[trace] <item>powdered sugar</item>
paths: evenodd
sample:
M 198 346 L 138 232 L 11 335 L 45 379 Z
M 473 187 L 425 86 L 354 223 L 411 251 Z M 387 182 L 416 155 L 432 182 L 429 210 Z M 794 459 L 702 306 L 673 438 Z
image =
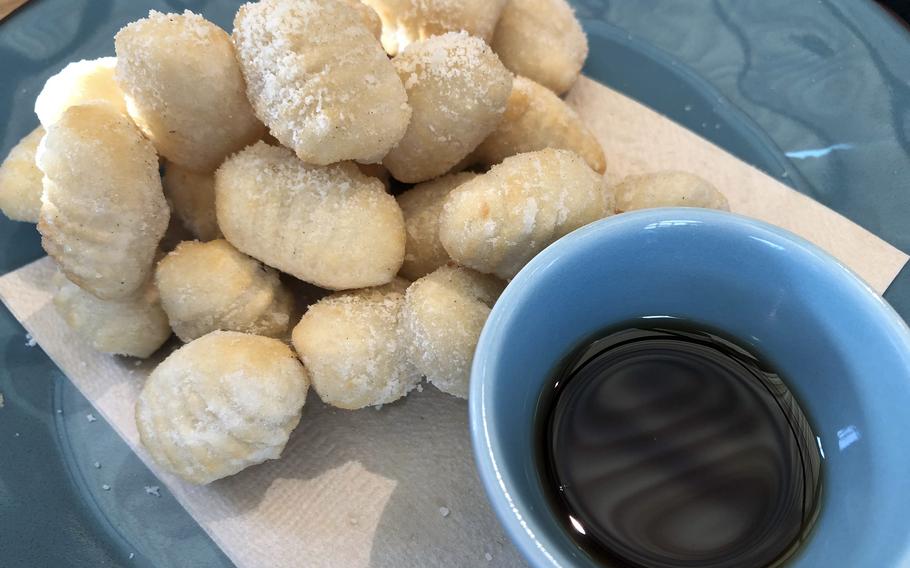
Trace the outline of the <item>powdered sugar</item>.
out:
M 237 14 L 233 36 L 246 81 L 248 95 L 258 115 L 281 142 L 293 148 L 302 159 L 315 164 L 327 164 L 346 159 L 356 159 L 370 162 L 379 160 L 404 132 L 410 113 L 403 88 L 392 67 L 355 8 L 346 3 L 285 0 L 264 0 L 257 3 L 244 5 Z

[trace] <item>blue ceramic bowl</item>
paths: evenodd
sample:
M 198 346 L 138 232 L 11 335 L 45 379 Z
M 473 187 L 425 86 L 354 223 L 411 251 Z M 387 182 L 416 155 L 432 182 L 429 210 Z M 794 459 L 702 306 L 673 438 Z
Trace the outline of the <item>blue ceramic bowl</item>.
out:
M 580 229 L 547 248 L 519 273 L 498 301 L 481 335 L 473 367 L 470 397 L 470 416 L 476 461 L 486 492 L 503 526 L 533 567 L 597 565 L 573 544 L 546 505 L 534 460 L 532 425 L 538 400 L 557 363 L 583 341 L 604 328 L 644 316 L 675 316 L 724 330 L 779 370 L 811 419 L 823 453 L 823 499 L 817 524 L 789 567 L 850 566 L 898 567 L 910 565 L 910 452 L 906 451 L 910 426 L 910 332 L 900 317 L 870 288 L 828 254 L 793 234 L 754 220 L 727 213 L 683 208 L 650 210 L 619 215 Z

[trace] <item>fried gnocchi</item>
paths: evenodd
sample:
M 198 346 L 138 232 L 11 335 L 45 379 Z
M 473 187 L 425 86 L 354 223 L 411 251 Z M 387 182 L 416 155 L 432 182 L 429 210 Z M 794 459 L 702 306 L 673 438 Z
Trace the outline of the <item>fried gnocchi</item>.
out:
M 402 213 L 394 198 L 386 193 L 380 180 L 362 174 L 352 162 L 346 162 L 326 167 L 310 166 L 297 159 L 290 150 L 260 142 L 229 158 L 215 173 L 216 210 L 218 223 L 227 240 L 241 251 L 275 268 L 318 286 L 335 290 L 368 287 L 390 282 L 403 262 L 406 238 Z
M 392 61 L 405 87 L 413 113 L 404 137 L 386 156 L 383 163 L 395 179 L 411 183 L 423 181 L 443 175 L 475 149 L 496 127 L 504 111 L 512 86 L 512 76 L 483 41 L 464 32 L 451 32 L 412 44 Z
M 48 79 L 35 101 L 35 112 L 41 124 L 46 128 L 55 123 L 69 107 L 89 103 L 105 103 L 111 105 L 118 113 L 127 114 L 125 96 L 113 77 L 117 61 L 116 57 L 105 57 L 92 60 L 83 60 L 69 63 L 59 72 Z
M 214 174 L 194 172 L 174 163 L 167 163 L 162 180 L 165 195 L 171 205 L 173 216 L 197 239 L 204 241 L 214 240 L 222 236 L 218 226 L 215 211 L 214 186 Z
M 164 360 L 148 377 L 136 403 L 136 423 L 142 445 L 161 468 L 191 483 L 204 484 L 235 474 L 250 466 L 280 457 L 291 432 L 299 423 L 309 384 L 307 372 L 287 345 L 279 340 L 229 331 L 215 331 L 181 347 Z
M 220 239 L 204 243 L 193 241 L 183 242 L 158 263 L 155 275 L 155 281 L 161 296 L 161 302 L 173 330 L 182 341 L 188 342 L 215 330 L 237 331 L 272 337 L 281 337 L 288 331 L 293 303 L 290 293 L 283 286 L 276 271 L 241 253 L 225 240 Z
M 512 278 L 527 262 L 548 245 L 573 230 L 603 217 L 606 213 L 603 178 L 591 169 L 579 156 L 567 150 L 545 149 L 508 158 L 485 174 L 479 176 L 453 190 L 446 199 L 439 221 L 441 242 L 452 259 L 465 266 L 506 279 Z
M 43 127 L 39 126 L 30 133 L 21 139 L 11 150 L 0 166 L 0 208 L 7 217 L 13 220 L 37 223 L 41 205 L 42 183 L 43 174 L 36 165 L 36 154 L 38 146 L 45 133 Z
M 145 358 L 155 352 L 172 335 L 168 319 L 160 304 L 158 293 L 151 279 L 134 295 L 122 300 L 101 300 L 69 281 L 63 274 L 58 272 L 54 279 L 56 291 L 53 298 L 55 307 L 68 326 L 96 350 L 105 353 Z
M 382 45 L 390 55 L 395 55 L 405 49 L 410 43 L 422 40 L 451 31 L 464 31 L 489 43 L 504 6 L 508 0 L 362 0 L 377 12 L 382 22 Z
M 49 127 L 36 156 L 37 164 L 44 174 L 42 202 L 38 225 L 44 250 L 55 259 L 67 278 L 85 290 L 104 300 L 123 299 L 135 293 L 148 279 L 159 243 L 167 227 L 170 213 L 163 194 L 156 155 L 151 144 L 128 118 L 107 104 L 91 104 L 70 107 L 56 123 Z
M 471 366 L 479 336 L 494 303 L 504 287 L 502 282 L 491 276 L 458 266 L 444 266 L 414 282 L 407 290 L 401 316 L 403 333 L 409 361 L 439 390 L 458 397 L 467 398 Z
M 292 342 L 302 361 L 311 374 L 313 387 L 325 403 L 344 409 L 354 409 L 390 403 L 404 396 L 417 385 L 421 377 L 407 360 L 399 328 L 399 321 L 407 282 L 397 278 L 393 283 L 380 287 L 333 294 L 310 307 L 293 331 Z
M 378 162 L 404 135 L 411 113 L 404 88 L 382 48 L 364 24 L 360 11 L 341 0 L 264 0 L 243 5 L 235 16 L 233 37 L 247 87 L 247 94 L 258 116 L 282 144 L 294 150 L 300 159 L 311 164 L 326 165 L 345 160 L 355 160 L 367 163 Z
M 445 199 L 454 188 L 474 178 L 477 174 L 470 172 L 459 172 L 417 185 L 398 196 L 397 200 L 403 212 L 407 237 L 404 261 L 399 273 L 402 277 L 413 281 L 432 272 L 446 263 L 450 259 L 439 238 L 439 218 Z
M 617 213 L 646 208 L 683 206 L 715 209 L 729 211 L 729 204 L 725 196 L 711 184 L 697 175 L 681 171 L 665 171 L 655 173 L 627 176 L 614 186 L 615 208 Z
M 179 14 L 167 14 L 151 11 L 148 17 L 127 25 L 115 35 L 115 48 L 117 55 L 116 80 L 126 95 L 130 116 L 152 142 L 159 153 L 170 161 L 195 171 L 211 172 L 230 154 L 261 138 L 265 128 L 256 117 L 245 95 L 245 85 L 229 36 L 216 25 L 189 11 Z
M 474 152 L 474 156 L 482 163 L 489 166 L 496 164 L 508 157 L 516 154 L 549 148 L 559 148 L 573 151 L 584 159 L 591 168 L 602 175 L 606 169 L 606 162 L 602 148 L 597 140 L 584 124 L 576 112 L 550 90 L 524 77 L 516 76 L 513 80 L 513 85 L 506 110 L 498 126 Z
M 359 0 L 342 0 L 355 9 L 360 17 L 363 24 L 372 34 L 377 40 L 381 40 L 382 32 L 382 23 L 376 11 L 371 7 Z
M 580 73 L 588 52 L 587 38 L 570 5 L 564 0 L 509 0 L 497 25 L 491 45 L 506 67 L 515 73 L 533 80 L 559 94 L 563 94 L 573 85 Z

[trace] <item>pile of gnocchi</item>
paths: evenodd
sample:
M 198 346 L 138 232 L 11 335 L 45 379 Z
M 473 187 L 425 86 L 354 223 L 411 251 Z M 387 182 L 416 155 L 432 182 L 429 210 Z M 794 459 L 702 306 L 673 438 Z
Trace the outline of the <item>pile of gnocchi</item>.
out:
M 728 208 L 724 196 L 704 180 L 684 172 L 657 172 L 606 184 L 604 150 L 576 113 L 560 98 L 577 79 L 589 50 L 581 27 L 565 0 L 263 0 L 239 7 L 230 35 L 198 14 L 151 14 L 122 28 L 114 39 L 115 57 L 71 63 L 47 81 L 34 106 L 41 125 L 14 147 L 0 168 L 0 207 L 10 219 L 36 223 L 45 250 L 58 266 L 54 304 L 67 324 L 92 347 L 103 352 L 141 358 L 151 356 L 174 334 L 183 342 L 149 375 L 135 407 L 142 444 L 162 468 L 194 483 L 205 484 L 279 455 L 299 420 L 310 385 L 324 403 L 348 410 L 387 404 L 404 397 L 424 379 L 446 394 L 467 398 L 472 357 L 482 327 L 507 281 L 547 245 L 579 227 L 620 211 L 667 205 Z

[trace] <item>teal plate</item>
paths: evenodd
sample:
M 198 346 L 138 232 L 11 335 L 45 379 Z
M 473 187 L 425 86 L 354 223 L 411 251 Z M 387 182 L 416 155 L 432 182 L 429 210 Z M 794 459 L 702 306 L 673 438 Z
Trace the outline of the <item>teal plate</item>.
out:
M 646 0 L 580 0 L 573 2 L 589 36 L 591 51 L 585 73 L 653 108 L 783 182 L 825 204 L 902 249 L 910 250 L 910 36 L 901 23 L 868 0 L 739 0 Z M 0 312 L 0 389 L 5 401 L 0 418 L 0 566 L 36 568 L 70 566 L 231 566 L 230 562 L 163 488 L 153 495 L 158 482 L 102 419 L 88 421 L 92 408 L 38 348 L 30 345 L 23 329 L 4 308 Z M 122 25 L 145 15 L 149 9 L 176 11 L 192 9 L 228 29 L 239 1 L 33 0 L 0 24 L 0 156 L 37 124 L 32 105 L 45 80 L 69 61 L 113 55 L 112 36 Z M 39 239 L 32 225 L 0 220 L 0 271 L 7 272 L 42 256 Z M 905 269 L 884 296 L 906 320 L 910 314 L 910 269 Z

